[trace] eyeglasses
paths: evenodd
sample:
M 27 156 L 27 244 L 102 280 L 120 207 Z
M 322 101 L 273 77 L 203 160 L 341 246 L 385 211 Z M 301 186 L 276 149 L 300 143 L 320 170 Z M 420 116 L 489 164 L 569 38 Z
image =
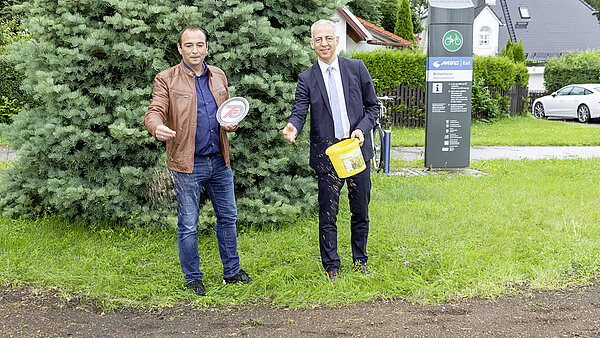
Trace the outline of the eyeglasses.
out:
M 333 43 L 335 39 L 335 37 L 333 36 L 327 36 L 324 38 L 327 43 Z M 321 44 L 323 41 L 323 37 L 318 37 L 313 39 L 313 41 L 317 44 Z

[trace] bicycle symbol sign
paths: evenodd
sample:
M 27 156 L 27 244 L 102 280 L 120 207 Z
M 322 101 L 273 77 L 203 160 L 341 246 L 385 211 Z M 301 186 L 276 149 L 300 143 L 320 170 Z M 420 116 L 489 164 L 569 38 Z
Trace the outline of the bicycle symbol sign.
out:
M 462 46 L 463 44 L 463 39 L 462 35 L 459 31 L 455 30 L 450 30 L 443 35 L 442 40 L 442 44 L 445 49 L 450 52 L 455 52 L 459 50 Z

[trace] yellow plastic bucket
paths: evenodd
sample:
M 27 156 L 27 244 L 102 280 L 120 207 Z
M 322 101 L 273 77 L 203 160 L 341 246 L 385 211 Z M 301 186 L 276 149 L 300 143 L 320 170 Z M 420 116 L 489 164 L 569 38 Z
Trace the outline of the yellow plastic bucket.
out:
M 354 138 L 344 140 L 333 145 L 326 149 L 326 153 L 329 157 L 333 165 L 335 170 L 340 178 L 345 178 L 354 175 L 363 171 L 366 167 L 359 144 L 358 139 Z

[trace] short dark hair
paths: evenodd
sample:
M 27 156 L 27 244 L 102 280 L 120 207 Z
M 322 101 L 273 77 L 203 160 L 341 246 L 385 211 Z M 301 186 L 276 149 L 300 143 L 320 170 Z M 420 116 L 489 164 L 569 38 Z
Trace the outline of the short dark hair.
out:
M 178 44 L 181 45 L 181 39 L 184 32 L 188 30 L 197 31 L 201 31 L 204 35 L 206 39 L 207 42 L 208 40 L 208 36 L 206 32 L 201 28 L 197 26 L 192 25 L 188 25 L 190 26 L 187 26 L 180 31 L 178 39 Z

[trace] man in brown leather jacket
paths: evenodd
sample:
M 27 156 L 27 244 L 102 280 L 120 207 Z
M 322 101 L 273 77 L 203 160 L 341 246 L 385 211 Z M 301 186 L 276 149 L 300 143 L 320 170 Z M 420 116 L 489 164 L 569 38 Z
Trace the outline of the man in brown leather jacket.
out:
M 152 101 L 145 115 L 144 121 L 148 130 L 157 140 L 166 142 L 167 162 L 177 197 L 178 223 L 177 235 L 179 256 L 182 270 L 189 287 L 200 296 L 205 296 L 205 288 L 202 281 L 203 274 L 200 268 L 197 235 L 200 193 L 204 186 L 210 198 L 217 218 L 216 231 L 220 255 L 223 266 L 223 283 L 249 283 L 253 281 L 240 266 L 237 250 L 236 229 L 237 210 L 235 200 L 233 177 L 229 161 L 229 145 L 226 131 L 236 131 L 238 126 L 224 126 L 217 123 L 216 115 L 218 107 L 229 98 L 227 79 L 223 71 L 217 67 L 207 65 L 204 59 L 208 51 L 206 34 L 200 27 L 188 26 L 179 33 L 178 50 L 182 57 L 182 63 L 161 72 L 156 76 Z

